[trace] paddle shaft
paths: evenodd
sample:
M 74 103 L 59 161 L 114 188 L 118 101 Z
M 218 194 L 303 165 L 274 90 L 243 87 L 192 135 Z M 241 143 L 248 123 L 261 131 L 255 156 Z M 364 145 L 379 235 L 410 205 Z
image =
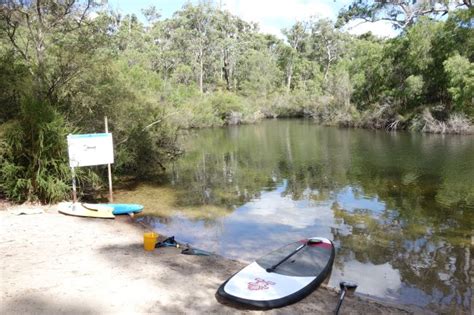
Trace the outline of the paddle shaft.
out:
M 309 243 L 307 242 L 306 242 L 300 246 L 294 251 L 288 255 L 279 262 L 271 267 L 266 269 L 267 272 L 273 272 L 276 268 L 287 260 L 301 250 Z

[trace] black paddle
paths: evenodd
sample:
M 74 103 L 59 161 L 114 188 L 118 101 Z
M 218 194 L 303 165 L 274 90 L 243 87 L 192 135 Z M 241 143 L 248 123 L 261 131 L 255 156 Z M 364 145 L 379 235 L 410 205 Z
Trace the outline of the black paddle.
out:
M 300 251 L 304 248 L 309 244 L 312 244 L 321 243 L 322 241 L 318 239 L 310 239 L 301 245 L 288 255 L 280 261 L 271 267 L 266 269 L 266 271 L 270 273 L 275 271 L 276 268 L 287 260 L 294 255 Z
M 335 313 L 337 315 L 339 314 L 339 310 L 345 297 L 346 293 L 352 293 L 356 291 L 357 285 L 356 283 L 352 282 L 341 281 L 340 284 L 340 290 L 341 288 L 340 294 L 339 301 L 336 308 Z

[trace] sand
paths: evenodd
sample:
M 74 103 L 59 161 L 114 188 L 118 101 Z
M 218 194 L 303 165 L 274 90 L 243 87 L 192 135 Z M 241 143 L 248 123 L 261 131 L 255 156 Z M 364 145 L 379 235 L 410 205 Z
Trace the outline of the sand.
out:
M 128 216 L 119 216 L 115 220 L 82 218 L 59 214 L 54 207 L 27 206 L 35 214 L 21 215 L 14 214 L 23 206 L 12 207 L 4 202 L 0 204 L 0 302 L 0 314 L 174 314 L 178 313 L 199 314 L 209 313 L 224 314 L 257 313 L 282 314 L 331 314 L 337 303 L 337 292 L 322 286 L 300 302 L 278 309 L 266 311 L 251 311 L 220 303 L 214 296 L 218 286 L 229 277 L 244 266 L 243 262 L 229 260 L 216 256 L 207 257 L 183 255 L 177 248 L 161 248 L 149 253 L 143 250 L 143 233 L 146 229 Z M 399 314 L 418 313 L 422 311 L 366 299 L 356 294 L 344 301 L 340 314 Z

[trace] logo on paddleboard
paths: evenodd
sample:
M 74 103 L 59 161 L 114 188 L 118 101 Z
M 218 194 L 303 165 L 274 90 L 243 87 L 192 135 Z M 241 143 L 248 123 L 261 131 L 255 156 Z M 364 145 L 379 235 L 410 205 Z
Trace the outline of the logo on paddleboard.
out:
M 271 281 L 267 281 L 263 279 L 259 278 L 255 278 L 255 282 L 249 282 L 248 285 L 248 289 L 251 290 L 264 290 L 269 289 L 270 284 L 271 285 L 275 285 L 275 283 Z

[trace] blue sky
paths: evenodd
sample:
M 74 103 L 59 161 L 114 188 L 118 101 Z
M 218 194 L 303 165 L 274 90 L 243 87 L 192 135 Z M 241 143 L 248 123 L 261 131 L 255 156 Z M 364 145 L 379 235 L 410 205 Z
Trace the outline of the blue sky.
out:
M 249 22 L 257 22 L 262 32 L 274 34 L 281 37 L 281 29 L 291 27 L 296 21 L 307 19 L 312 16 L 335 20 L 340 9 L 353 1 L 349 0 L 214 0 L 216 6 L 220 3 L 223 9 L 227 10 L 236 15 Z M 197 4 L 199 0 L 190 1 L 188 0 L 109 0 L 108 4 L 110 8 L 126 14 L 133 13 L 142 18 L 141 9 L 154 5 L 162 15 L 165 18 L 171 17 L 173 13 L 181 8 L 185 3 L 189 2 Z M 355 21 L 349 26 L 348 31 L 355 34 L 363 33 L 369 30 L 375 34 L 381 36 L 390 36 L 394 34 L 390 24 L 385 22 L 369 23 L 362 23 Z

